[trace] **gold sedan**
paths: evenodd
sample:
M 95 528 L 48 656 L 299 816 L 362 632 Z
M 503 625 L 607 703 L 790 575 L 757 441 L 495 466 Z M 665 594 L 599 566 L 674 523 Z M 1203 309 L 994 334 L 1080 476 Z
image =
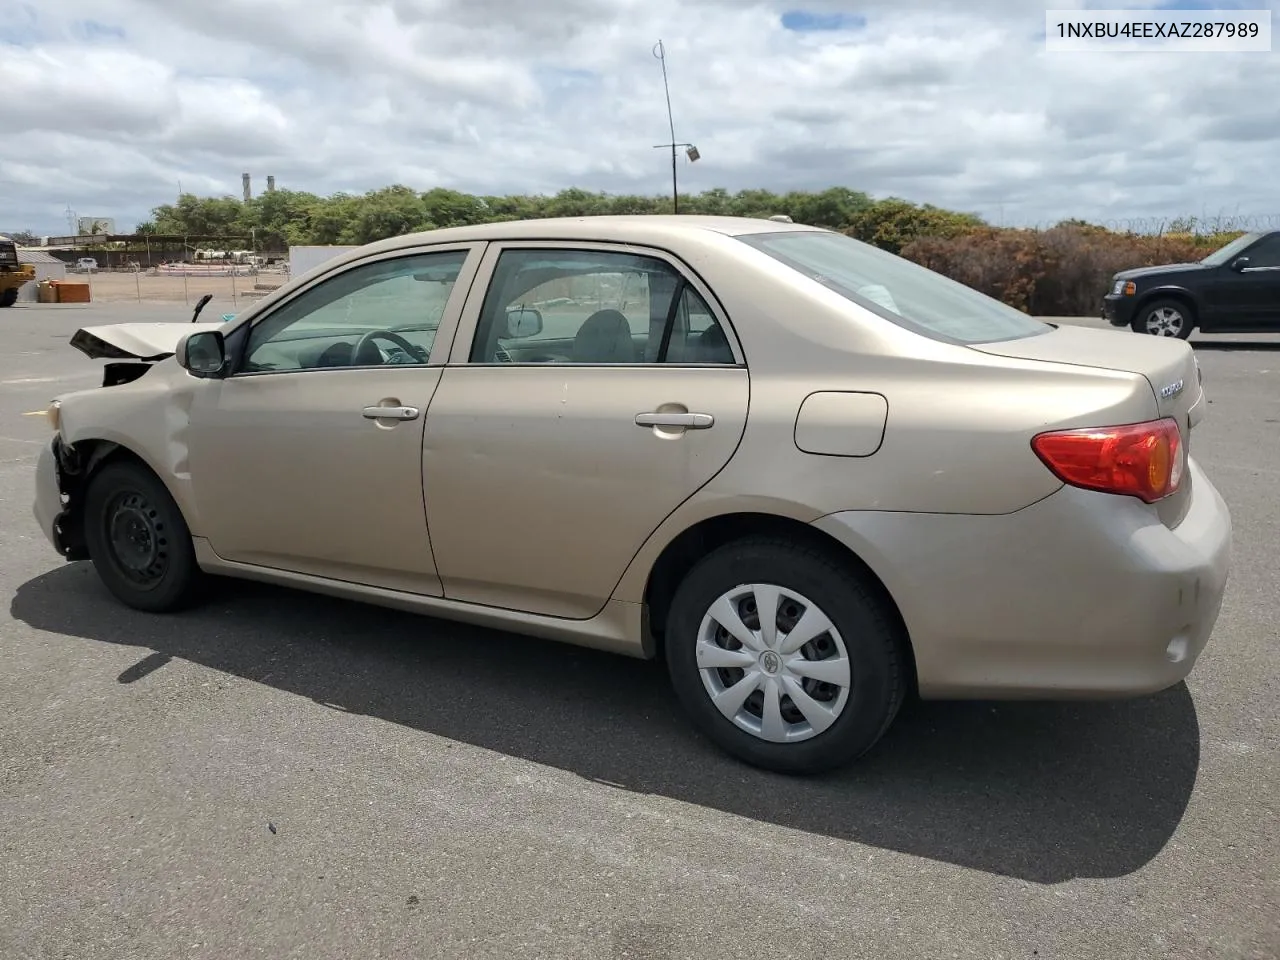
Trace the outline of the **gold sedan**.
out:
M 1186 342 L 1043 324 L 938 274 L 837 233 L 773 220 L 638 215 L 501 223 L 402 236 L 341 254 L 222 323 L 128 324 L 80 329 L 72 343 L 91 357 L 110 357 L 102 387 L 59 396 L 50 411 L 55 433 L 38 463 L 35 516 L 65 559 L 89 558 L 117 598 L 139 610 L 171 611 L 195 599 L 205 574 L 255 579 L 667 662 L 675 689 L 698 730 L 746 762 L 801 773 L 849 763 L 881 738 L 909 690 L 927 698 L 1059 698 L 1144 695 L 1187 676 L 1215 626 L 1228 574 L 1232 523 L 1225 503 L 1189 451 L 1205 405 L 1198 365 Z

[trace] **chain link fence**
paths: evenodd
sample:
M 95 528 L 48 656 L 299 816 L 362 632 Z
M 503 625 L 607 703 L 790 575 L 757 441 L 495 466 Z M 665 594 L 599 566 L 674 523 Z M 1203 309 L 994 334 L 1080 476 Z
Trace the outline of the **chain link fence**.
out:
M 1280 213 L 1270 214 L 1220 215 L 1199 217 L 1189 216 L 1110 218 L 1100 220 L 1078 221 L 1105 228 L 1113 232 L 1157 237 L 1167 235 L 1202 237 L 1224 234 L 1274 230 L 1280 229 Z M 1029 229 L 1046 230 L 1058 225 L 1064 221 L 1045 221 L 1047 222 L 1024 225 Z

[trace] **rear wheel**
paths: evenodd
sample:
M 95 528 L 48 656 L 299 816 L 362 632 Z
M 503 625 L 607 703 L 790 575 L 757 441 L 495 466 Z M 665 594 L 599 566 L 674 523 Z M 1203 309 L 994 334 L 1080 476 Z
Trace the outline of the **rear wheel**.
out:
M 881 599 L 852 570 L 823 553 L 785 541 L 755 538 L 727 544 L 701 560 L 678 588 L 670 609 L 665 642 L 667 665 L 677 696 L 696 727 L 727 752 L 752 765 L 785 773 L 814 773 L 848 764 L 872 747 L 888 728 L 902 703 L 905 683 L 903 653 L 896 628 Z
M 0 291 L 0 308 L 12 307 L 16 303 L 18 296 L 18 288 L 14 287 Z
M 90 557 L 107 590 L 128 606 L 150 612 L 165 612 L 182 608 L 194 598 L 200 577 L 189 530 L 179 509 L 163 484 L 146 467 L 130 462 L 109 463 L 91 478 L 85 497 L 84 512 L 85 537 Z
M 1195 325 L 1191 310 L 1182 301 L 1166 298 L 1152 301 L 1142 307 L 1132 325 L 1134 331 L 1156 336 L 1175 337 L 1185 340 L 1189 337 Z

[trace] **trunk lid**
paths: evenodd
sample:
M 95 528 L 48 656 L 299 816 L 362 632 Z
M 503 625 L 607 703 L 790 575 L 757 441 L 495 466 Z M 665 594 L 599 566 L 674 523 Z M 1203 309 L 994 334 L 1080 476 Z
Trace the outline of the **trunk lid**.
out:
M 1127 372 L 1141 375 L 1151 387 L 1158 417 L 1172 417 L 1178 424 L 1185 450 L 1190 453 L 1192 428 L 1203 417 L 1204 405 L 1199 366 L 1192 347 L 1182 339 L 1062 325 L 1043 335 L 1008 341 L 971 345 L 973 349 L 990 355 Z M 1190 492 L 1191 476 L 1185 471 L 1180 491 L 1157 504 L 1161 519 L 1171 527 L 1181 520 Z
M 178 343 L 183 336 L 194 332 L 218 329 L 224 325 L 220 322 L 191 323 L 187 322 L 170 322 L 166 323 L 129 323 L 80 328 L 71 338 L 70 344 L 90 358 L 135 359 L 151 362 L 160 361 L 174 354 Z

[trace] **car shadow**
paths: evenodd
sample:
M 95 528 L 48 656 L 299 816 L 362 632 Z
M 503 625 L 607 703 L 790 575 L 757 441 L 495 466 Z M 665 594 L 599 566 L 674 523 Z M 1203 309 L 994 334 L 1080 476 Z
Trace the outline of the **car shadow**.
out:
M 1081 703 L 909 703 L 882 742 L 860 762 L 835 774 L 810 778 L 785 777 L 747 767 L 722 754 L 687 726 L 658 664 L 257 584 L 222 581 L 202 607 L 166 618 L 124 609 L 107 594 L 89 564 L 68 564 L 21 585 L 11 603 L 11 616 L 43 631 L 153 650 L 115 679 L 137 684 L 176 657 L 293 693 L 334 709 L 369 716 L 571 772 L 630 791 L 654 794 L 829 838 L 842 839 L 1038 883 L 1127 875 L 1158 855 L 1183 816 L 1198 775 L 1200 739 L 1196 711 L 1185 685 L 1133 701 Z

